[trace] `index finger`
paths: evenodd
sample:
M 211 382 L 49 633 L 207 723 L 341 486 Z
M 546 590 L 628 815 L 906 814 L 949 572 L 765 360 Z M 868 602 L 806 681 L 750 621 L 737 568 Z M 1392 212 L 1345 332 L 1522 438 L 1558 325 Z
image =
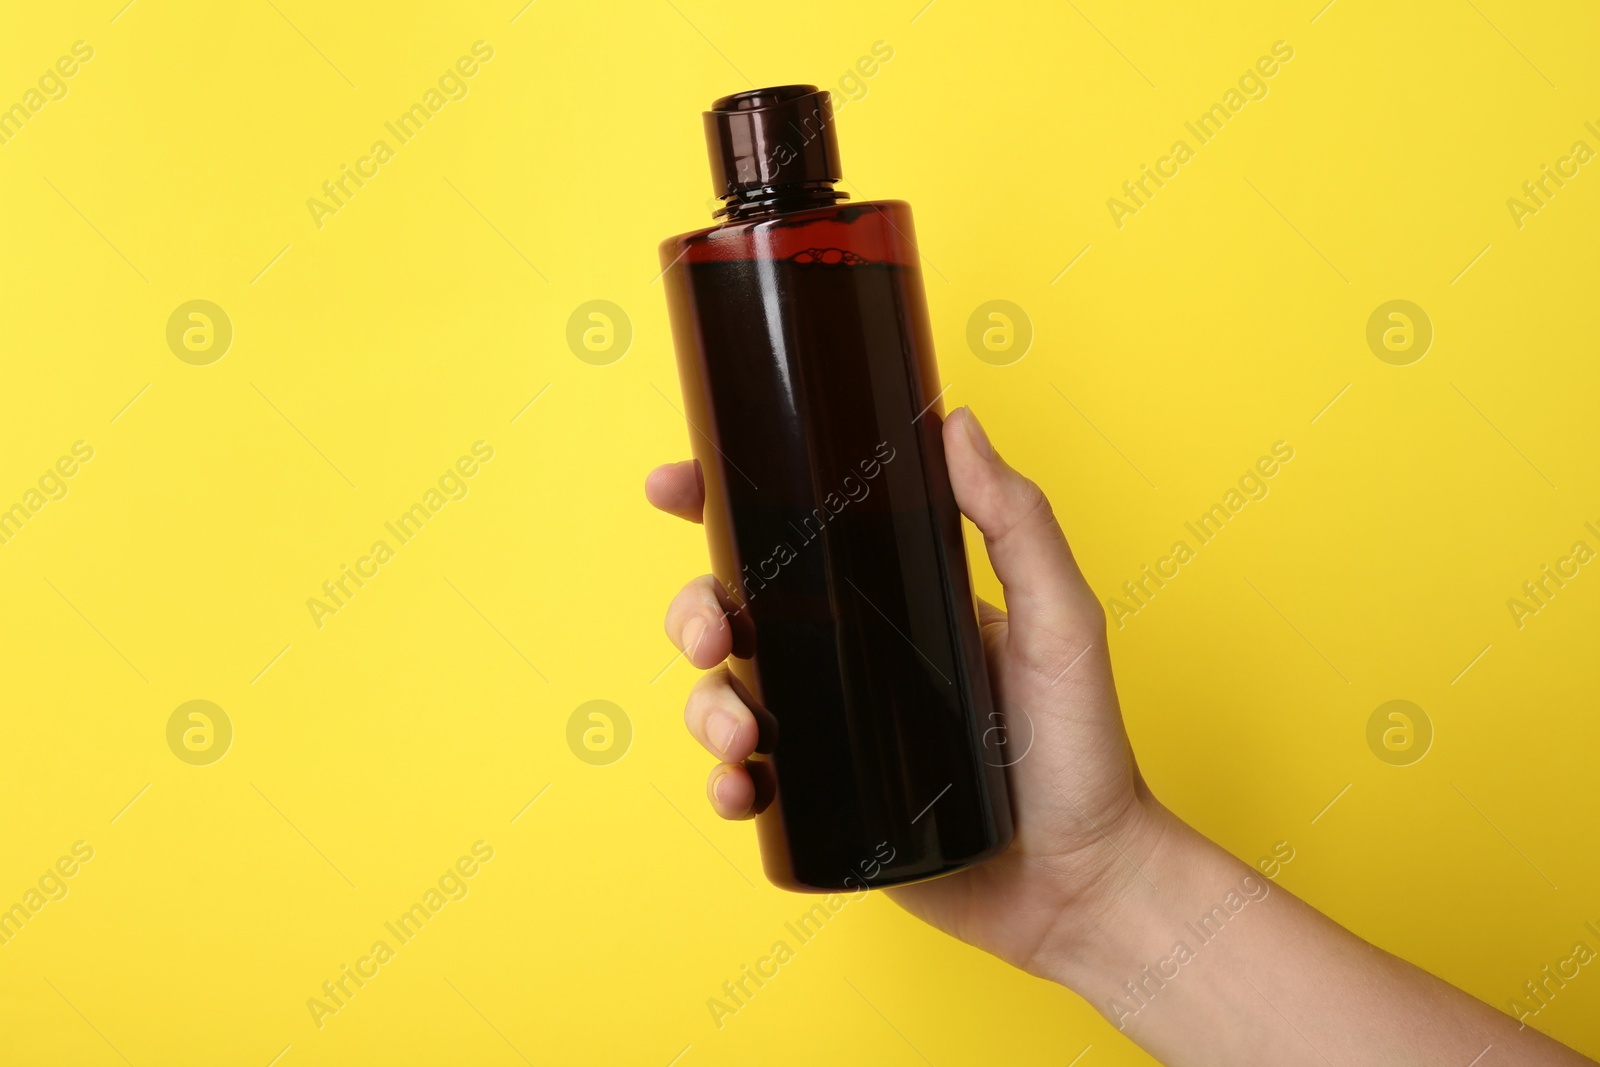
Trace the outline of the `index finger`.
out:
M 704 482 L 697 460 L 686 460 L 657 467 L 647 476 L 644 493 L 651 504 L 661 510 L 696 523 L 701 523 L 704 503 Z

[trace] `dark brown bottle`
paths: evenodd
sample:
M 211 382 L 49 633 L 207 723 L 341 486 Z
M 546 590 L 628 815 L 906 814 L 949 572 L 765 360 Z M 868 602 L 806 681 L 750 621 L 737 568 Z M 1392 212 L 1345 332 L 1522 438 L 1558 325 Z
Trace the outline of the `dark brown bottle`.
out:
M 909 206 L 900 200 L 845 204 L 829 94 L 796 84 L 723 97 L 704 117 L 721 225 L 667 240 L 660 249 L 688 423 L 705 484 L 705 529 L 736 637 L 730 670 L 762 723 L 763 742 L 748 764 L 764 809 L 756 819 L 768 878 L 789 889 L 827 891 L 903 884 L 967 868 L 1003 851 L 1012 839 L 1003 725 L 993 706 L 961 530 L 942 451 L 940 391 Z

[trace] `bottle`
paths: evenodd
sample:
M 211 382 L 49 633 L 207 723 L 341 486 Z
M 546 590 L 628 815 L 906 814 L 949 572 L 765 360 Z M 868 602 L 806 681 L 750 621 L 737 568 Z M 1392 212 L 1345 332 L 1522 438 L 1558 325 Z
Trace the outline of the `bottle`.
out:
M 716 101 L 703 118 L 721 224 L 667 240 L 659 247 L 688 425 L 705 488 L 704 526 L 734 641 L 732 680 L 761 723 L 762 743 L 747 764 L 758 791 L 757 828 L 766 875 L 775 885 L 797 891 L 863 890 L 928 879 L 975 865 L 1007 848 L 1012 836 L 1002 718 L 993 706 L 958 510 L 948 481 L 941 436 L 943 409 L 909 205 L 896 200 L 846 204 L 829 94 L 808 84 L 742 92 Z

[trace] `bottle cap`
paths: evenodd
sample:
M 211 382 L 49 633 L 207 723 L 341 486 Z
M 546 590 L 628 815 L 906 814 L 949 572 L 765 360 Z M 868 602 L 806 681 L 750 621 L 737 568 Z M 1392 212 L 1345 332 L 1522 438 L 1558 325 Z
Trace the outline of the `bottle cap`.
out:
M 829 184 L 842 178 L 830 94 L 811 85 L 789 85 L 748 91 L 718 99 L 703 116 L 715 195 L 720 199 L 784 186 Z

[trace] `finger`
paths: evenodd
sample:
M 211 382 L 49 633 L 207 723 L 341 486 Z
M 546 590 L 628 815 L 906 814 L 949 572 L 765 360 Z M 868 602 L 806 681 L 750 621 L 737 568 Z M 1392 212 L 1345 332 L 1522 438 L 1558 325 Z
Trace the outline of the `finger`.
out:
M 756 789 L 750 775 L 742 765 L 723 763 L 714 768 L 707 780 L 707 795 L 715 812 L 724 819 L 736 820 L 751 816 L 756 800 Z
M 719 664 L 733 652 L 733 629 L 728 620 L 730 606 L 725 604 L 723 589 L 712 575 L 703 575 L 687 584 L 674 598 L 669 606 L 664 624 L 667 635 L 693 665 L 703 669 Z
M 691 734 L 712 754 L 727 762 L 741 762 L 756 751 L 759 734 L 757 719 L 732 686 L 729 673 L 724 669 L 704 676 L 693 686 L 685 706 L 685 722 Z
M 980 626 L 987 627 L 1005 623 L 1008 617 L 1004 610 L 978 597 L 978 614 Z
M 755 752 L 762 755 L 770 755 L 775 751 L 779 732 L 776 717 L 758 701 L 746 684 L 730 669 L 725 675 L 735 694 L 754 717 L 758 728 L 758 737 L 755 743 Z M 741 625 L 741 620 L 746 620 L 749 616 L 741 614 L 734 619 L 734 657 L 748 657 L 745 649 L 748 627 Z M 766 797 L 765 782 L 762 776 L 751 772 L 757 787 L 758 812 L 770 798 Z M 753 646 L 753 636 L 748 641 Z
M 1037 485 L 1014 470 L 996 453 L 969 407 L 960 407 L 948 417 L 942 430 L 952 488 L 959 506 L 984 535 L 991 564 L 1004 587 L 1010 639 L 1022 642 L 1022 652 L 1035 660 L 1081 649 L 1085 638 L 1104 630 L 1104 612 L 1078 567 L 1047 499 Z
M 688 460 L 659 466 L 650 472 L 645 483 L 645 497 L 656 508 L 693 522 L 701 522 L 704 503 L 704 487 L 702 474 L 697 461 Z
M 1007 616 L 1005 611 L 979 598 L 978 603 L 978 614 L 980 634 L 987 655 L 992 665 L 997 662 L 1003 651 L 1008 631 Z

